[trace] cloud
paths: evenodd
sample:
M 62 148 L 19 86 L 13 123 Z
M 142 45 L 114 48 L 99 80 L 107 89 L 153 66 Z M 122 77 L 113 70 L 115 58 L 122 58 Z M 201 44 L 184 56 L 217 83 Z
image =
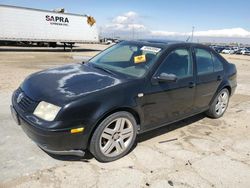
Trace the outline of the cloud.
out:
M 229 29 L 212 30 L 202 31 L 195 31 L 194 34 L 195 37 L 219 37 L 232 38 L 230 37 L 239 38 L 250 38 L 250 32 L 242 28 L 231 28 Z M 163 36 L 161 37 L 167 36 L 165 37 L 172 36 L 189 36 L 193 33 L 189 32 L 178 32 L 160 31 L 151 31 L 151 35 L 156 36 Z
M 117 24 L 128 24 L 134 22 L 135 22 L 136 18 L 138 18 L 138 14 L 136 12 L 130 11 L 122 15 L 116 16 L 118 17 L 113 18 L 112 23 Z
M 106 32 L 120 31 L 121 32 L 127 32 L 135 30 L 137 30 L 137 32 L 142 32 L 147 30 L 146 26 L 144 24 L 140 23 L 140 19 L 141 19 L 139 15 L 135 12 L 131 11 L 128 12 L 123 14 L 115 17 L 116 18 L 113 18 L 110 24 L 105 25 L 105 28 L 104 28 Z
M 128 17 L 137 17 L 138 15 L 136 12 L 130 11 L 124 14 L 124 15 Z
M 103 28 L 104 33 L 108 34 L 115 33 L 118 35 L 124 36 L 131 37 L 132 33 L 136 34 L 137 38 L 144 38 L 152 36 L 155 37 L 186 37 L 191 36 L 192 32 L 182 32 L 163 30 L 151 30 L 144 25 L 143 21 L 145 21 L 142 16 L 141 16 L 137 13 L 133 11 L 130 11 L 123 14 L 117 16 L 112 19 L 111 19 L 110 23 L 105 25 Z M 211 30 L 199 31 L 194 30 L 194 37 L 199 37 L 230 38 L 250 38 L 250 32 L 242 28 L 230 28 L 226 29 Z
M 174 36 L 185 35 L 187 34 L 175 32 L 164 31 L 160 30 L 158 31 L 151 31 L 151 35 L 156 36 Z
M 128 21 L 128 17 L 124 16 L 116 16 L 118 17 L 114 18 L 112 22 L 115 23 L 122 24 L 127 22 Z
M 250 32 L 242 28 L 233 28 L 229 29 L 213 30 L 204 31 L 200 31 L 194 32 L 195 37 L 196 36 L 200 36 L 203 37 L 201 36 L 218 37 L 236 37 L 249 38 L 250 36 Z

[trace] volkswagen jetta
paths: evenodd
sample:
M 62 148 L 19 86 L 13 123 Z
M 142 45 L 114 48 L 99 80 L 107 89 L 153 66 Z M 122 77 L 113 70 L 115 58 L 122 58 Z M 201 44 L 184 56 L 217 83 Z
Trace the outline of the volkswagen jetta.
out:
M 196 114 L 204 112 L 211 118 L 219 118 L 226 112 L 230 97 L 234 92 L 237 84 L 236 79 L 236 69 L 234 64 L 229 63 L 221 56 L 209 47 L 200 44 L 176 42 L 142 40 L 140 41 L 123 41 L 103 51 L 85 63 L 74 64 L 42 71 L 28 76 L 13 94 L 11 108 L 12 114 L 17 123 L 21 125 L 26 134 L 43 149 L 49 153 L 74 155 L 83 156 L 87 148 L 97 160 L 104 162 L 112 161 L 122 157 L 128 153 L 133 145 L 138 134 L 172 123 Z

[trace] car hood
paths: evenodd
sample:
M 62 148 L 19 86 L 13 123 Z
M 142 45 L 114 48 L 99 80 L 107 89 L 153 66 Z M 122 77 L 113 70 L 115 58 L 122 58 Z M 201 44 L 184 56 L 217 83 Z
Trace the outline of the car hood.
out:
M 115 86 L 124 82 L 121 77 L 113 75 L 104 71 L 94 68 L 89 65 L 77 64 L 74 64 L 66 66 L 50 69 L 33 74 L 27 78 L 23 83 L 21 87 L 24 92 L 32 99 L 36 101 L 43 101 L 50 102 L 57 105 L 63 105 L 70 101 L 72 101 L 83 96 L 106 89 Z

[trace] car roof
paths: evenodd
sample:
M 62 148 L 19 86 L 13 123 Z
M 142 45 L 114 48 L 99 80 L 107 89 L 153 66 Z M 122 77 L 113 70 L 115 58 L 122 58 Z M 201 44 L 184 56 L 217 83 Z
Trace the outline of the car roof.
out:
M 198 46 L 206 48 L 210 48 L 208 46 L 198 43 L 194 43 L 182 41 L 173 40 L 159 39 L 141 39 L 137 40 L 132 40 L 128 41 L 130 40 L 126 41 L 129 42 L 141 43 L 145 45 L 151 45 L 163 48 L 164 49 L 171 47 L 169 46 L 181 45 L 181 44 Z
M 159 39 L 139 39 L 141 40 L 137 40 L 139 41 L 151 43 L 164 44 L 166 45 L 180 43 L 184 43 L 184 41 L 179 41 L 175 40 L 177 41 L 173 40 Z

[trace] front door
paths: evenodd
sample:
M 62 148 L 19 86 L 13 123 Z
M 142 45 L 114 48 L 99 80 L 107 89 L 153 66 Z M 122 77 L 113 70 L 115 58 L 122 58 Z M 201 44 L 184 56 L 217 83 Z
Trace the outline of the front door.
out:
M 145 122 L 143 127 L 147 130 L 153 129 L 158 126 L 167 123 L 177 120 L 191 113 L 193 109 L 193 104 L 195 92 L 195 82 L 193 74 L 193 63 L 191 54 L 190 49 L 185 47 L 181 47 L 172 50 L 162 62 L 153 76 L 155 78 L 164 73 L 169 74 L 173 74 L 177 76 L 177 81 L 165 82 L 154 81 L 154 82 L 148 84 L 143 98 L 144 102 L 143 108 L 144 114 L 144 118 Z

